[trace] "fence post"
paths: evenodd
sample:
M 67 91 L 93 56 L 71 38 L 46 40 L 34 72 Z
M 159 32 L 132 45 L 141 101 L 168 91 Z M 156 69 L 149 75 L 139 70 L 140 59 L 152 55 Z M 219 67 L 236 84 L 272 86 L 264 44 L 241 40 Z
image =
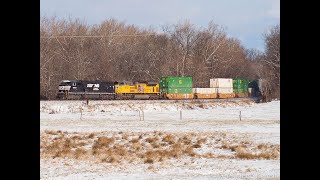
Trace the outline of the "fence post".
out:
M 182 111 L 180 109 L 180 120 L 182 120 Z
M 82 107 L 81 105 L 80 110 L 81 113 L 80 120 L 82 120 Z
M 240 112 L 240 115 L 239 116 L 241 122 L 241 110 Z
M 139 114 L 139 118 L 141 122 L 141 117 L 140 110 L 138 110 Z
M 144 122 L 144 111 L 142 109 L 142 114 L 143 120 Z

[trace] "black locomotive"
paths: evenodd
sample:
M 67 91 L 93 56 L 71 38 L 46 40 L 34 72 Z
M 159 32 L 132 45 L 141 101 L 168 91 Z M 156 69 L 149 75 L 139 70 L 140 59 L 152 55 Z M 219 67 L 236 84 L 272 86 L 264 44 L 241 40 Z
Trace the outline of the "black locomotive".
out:
M 70 80 L 63 80 L 59 85 L 59 90 L 57 94 L 57 98 L 60 99 L 67 99 L 65 98 L 72 99 L 115 99 L 115 95 L 114 86 L 115 82 L 108 82 L 96 80 L 96 81 L 71 80 Z

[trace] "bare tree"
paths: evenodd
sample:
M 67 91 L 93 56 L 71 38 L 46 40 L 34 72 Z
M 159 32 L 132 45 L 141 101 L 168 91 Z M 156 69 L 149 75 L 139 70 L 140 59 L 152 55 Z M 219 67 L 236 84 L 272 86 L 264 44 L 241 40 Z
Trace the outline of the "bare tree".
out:
M 266 47 L 265 58 L 261 61 L 263 61 L 265 68 L 264 72 L 265 71 L 270 73 L 266 74 L 267 78 L 270 82 L 269 84 L 270 98 L 280 98 L 280 25 L 277 25 L 271 28 L 269 33 L 265 35 L 265 39 Z
M 125 24 L 114 19 L 107 20 L 97 25 L 90 26 L 78 19 L 59 20 L 54 17 L 52 18 L 41 17 L 40 22 L 40 94 L 49 98 L 54 98 L 59 82 L 63 79 L 72 79 L 91 80 L 98 79 L 108 81 L 137 80 L 158 81 L 161 76 L 175 75 L 180 76 L 192 76 L 197 87 L 209 87 L 209 78 L 220 77 L 242 77 L 246 78 L 269 77 L 277 66 L 269 66 L 278 63 L 277 59 L 273 59 L 270 57 L 278 57 L 275 50 L 274 46 L 277 42 L 268 36 L 268 40 L 270 47 L 267 51 L 266 55 L 260 56 L 249 55 L 238 39 L 228 37 L 224 28 L 210 21 L 207 28 L 197 29 L 193 24 L 186 20 L 172 25 L 163 26 L 163 33 L 158 32 L 152 28 L 139 28 L 138 26 Z
M 188 64 L 187 60 L 191 59 L 192 53 L 192 49 L 198 40 L 200 36 L 197 33 L 196 29 L 195 29 L 193 24 L 192 24 L 187 20 L 183 21 L 185 22 L 180 22 L 176 25 L 174 25 L 172 29 L 169 32 L 170 35 L 173 42 L 176 46 L 175 47 L 177 51 L 177 57 L 180 61 L 176 61 L 177 67 L 177 76 L 182 75 L 180 76 L 185 76 L 186 72 L 186 65 Z

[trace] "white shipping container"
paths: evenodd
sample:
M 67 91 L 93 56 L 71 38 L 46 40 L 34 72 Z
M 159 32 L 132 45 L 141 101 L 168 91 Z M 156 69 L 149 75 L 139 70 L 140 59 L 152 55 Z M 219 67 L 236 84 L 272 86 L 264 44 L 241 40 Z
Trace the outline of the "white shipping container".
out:
M 205 94 L 216 94 L 217 92 L 217 88 L 206 88 L 208 93 Z
M 218 93 L 224 94 L 228 94 L 233 93 L 233 88 L 232 87 L 230 88 L 217 88 Z
M 195 93 L 202 94 L 213 94 L 217 93 L 217 88 L 193 88 L 193 92 Z
M 215 79 L 210 79 L 210 88 L 233 88 L 233 80 L 230 78 L 213 78 Z

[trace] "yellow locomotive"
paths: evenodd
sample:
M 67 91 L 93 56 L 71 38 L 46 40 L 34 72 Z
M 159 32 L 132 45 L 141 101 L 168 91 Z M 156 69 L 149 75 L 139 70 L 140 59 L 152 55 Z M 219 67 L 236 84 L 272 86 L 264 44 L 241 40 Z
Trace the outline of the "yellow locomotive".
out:
M 116 82 L 114 86 L 115 88 L 115 94 L 117 95 L 117 99 L 158 99 L 160 98 L 159 83 L 153 82 L 133 82 L 135 83 L 129 82 Z

